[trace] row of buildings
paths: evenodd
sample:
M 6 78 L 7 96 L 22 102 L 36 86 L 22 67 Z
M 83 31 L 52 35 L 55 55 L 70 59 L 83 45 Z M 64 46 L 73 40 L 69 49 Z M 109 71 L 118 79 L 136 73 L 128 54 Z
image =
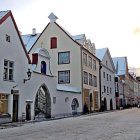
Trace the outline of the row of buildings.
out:
M 41 33 L 36 33 L 36 28 L 33 29 L 31 34 L 22 35 L 19 31 L 11 11 L 1 11 L 0 16 L 0 78 L 0 123 L 10 121 L 31 120 L 36 119 L 53 118 L 72 115 L 80 113 L 90 113 L 96 111 L 112 110 L 129 105 L 138 104 L 138 100 L 140 91 L 140 84 L 128 71 L 127 57 L 122 57 L 112 58 L 108 48 L 96 49 L 95 44 L 83 34 L 73 36 L 63 28 L 56 22 L 57 18 L 52 12 L 49 16 L 50 21 Z

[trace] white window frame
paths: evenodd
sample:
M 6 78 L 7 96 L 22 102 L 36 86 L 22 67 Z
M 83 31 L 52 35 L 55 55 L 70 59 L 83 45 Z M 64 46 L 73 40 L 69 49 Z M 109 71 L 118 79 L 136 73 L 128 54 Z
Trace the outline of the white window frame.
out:
M 65 51 L 67 52 L 58 52 L 58 64 L 70 64 L 70 51 Z
M 58 84 L 65 84 L 68 83 L 66 84 L 70 83 L 70 70 L 65 70 L 67 71 L 58 71 Z

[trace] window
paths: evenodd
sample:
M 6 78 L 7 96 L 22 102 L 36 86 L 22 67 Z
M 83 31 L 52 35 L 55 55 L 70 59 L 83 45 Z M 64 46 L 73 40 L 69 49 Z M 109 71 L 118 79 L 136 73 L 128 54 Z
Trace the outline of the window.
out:
M 107 86 L 107 93 L 109 93 L 109 88 Z
M 88 65 L 91 69 L 92 67 L 92 59 L 89 55 L 88 57 Z
M 92 74 L 89 74 L 89 85 L 92 86 L 93 86 Z
M 10 36 L 6 34 L 6 41 L 9 42 L 10 42 Z
M 57 48 L 57 38 L 56 37 L 52 37 L 51 40 L 51 49 Z
M 107 82 L 108 80 L 108 73 L 107 75 Z
M 111 74 L 110 76 L 110 82 L 111 80 Z
M 66 71 L 58 71 L 58 83 L 61 84 L 70 83 L 70 71 L 68 70 Z
M 110 93 L 112 93 L 112 89 L 110 87 Z
M 3 114 L 8 113 L 8 95 L 4 94 L 0 94 L 0 114 Z
M 97 87 L 97 77 L 93 75 L 93 86 L 96 87 Z
M 83 53 L 83 64 L 87 66 L 87 54 L 85 53 Z
M 96 70 L 96 60 L 93 59 L 93 70 Z
M 12 81 L 13 79 L 14 63 L 8 60 L 4 60 L 4 68 L 3 79 L 6 80 Z
M 58 55 L 58 64 L 69 64 L 70 62 L 70 52 L 69 51 L 67 52 L 59 52 Z
M 86 72 L 84 72 L 84 84 L 88 84 L 88 73 Z
M 46 74 L 46 63 L 47 62 L 43 61 L 41 63 L 41 72 L 42 74 Z
M 105 72 L 103 72 L 103 76 L 105 79 Z
M 106 93 L 106 87 L 104 85 L 104 93 Z

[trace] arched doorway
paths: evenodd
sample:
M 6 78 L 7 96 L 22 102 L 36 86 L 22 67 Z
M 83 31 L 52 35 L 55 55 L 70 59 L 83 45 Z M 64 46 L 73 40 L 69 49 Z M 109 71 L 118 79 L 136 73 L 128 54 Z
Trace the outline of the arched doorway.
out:
M 31 120 L 31 104 L 29 103 L 27 103 L 26 108 L 26 120 Z
M 35 99 L 35 119 L 37 119 L 50 118 L 51 116 L 51 98 L 48 90 L 46 86 L 44 85 L 42 85 L 37 92 Z
M 71 108 L 72 106 L 72 113 L 73 115 L 77 114 L 77 110 L 79 106 L 78 100 L 75 98 L 72 100 Z
M 110 101 L 110 110 L 113 110 L 113 102 L 111 98 Z
M 90 112 L 94 111 L 92 110 L 93 106 L 92 92 L 90 95 Z
M 105 97 L 104 100 L 104 110 L 107 110 L 107 102 Z
M 43 61 L 41 63 L 41 72 L 42 74 L 46 74 L 46 63 L 47 62 Z

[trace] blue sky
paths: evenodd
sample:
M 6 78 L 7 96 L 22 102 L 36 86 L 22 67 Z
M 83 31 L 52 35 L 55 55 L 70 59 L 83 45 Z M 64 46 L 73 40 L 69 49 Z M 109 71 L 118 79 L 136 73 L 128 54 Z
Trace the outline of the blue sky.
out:
M 99 48 L 108 47 L 110 51 L 112 57 L 123 56 L 128 56 L 128 62 L 129 66 L 140 67 L 139 57 L 140 47 L 140 10 L 139 6 L 140 0 L 72 0 L 68 1 L 64 0 L 9 0 L 4 0 L 0 2 L 0 10 L 11 10 L 13 14 L 19 29 L 23 34 L 27 34 L 32 32 L 32 28 L 36 28 L 37 32 L 41 32 L 49 22 L 48 16 L 52 11 L 58 18 L 57 23 L 63 27 L 73 35 L 85 33 L 87 38 L 92 40 L 91 41 L 95 43 L 97 49 Z

